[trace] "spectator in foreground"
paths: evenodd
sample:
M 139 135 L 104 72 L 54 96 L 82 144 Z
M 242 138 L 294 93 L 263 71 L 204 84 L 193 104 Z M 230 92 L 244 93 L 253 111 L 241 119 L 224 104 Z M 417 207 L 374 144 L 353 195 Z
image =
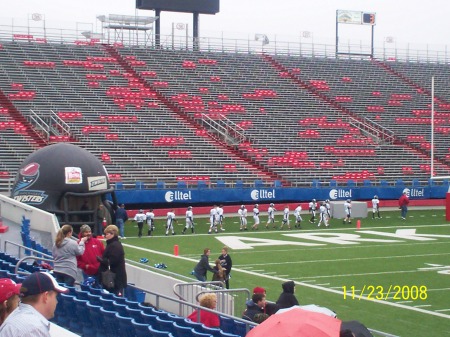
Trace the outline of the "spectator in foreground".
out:
M 106 247 L 104 252 L 102 258 L 98 258 L 101 265 L 99 269 L 100 273 L 107 270 L 109 265 L 112 272 L 115 273 L 115 277 L 114 288 L 110 289 L 105 289 L 112 292 L 118 296 L 123 296 L 124 289 L 127 285 L 127 277 L 125 265 L 125 255 L 123 247 L 118 237 L 119 231 L 118 227 L 114 225 L 110 225 L 105 228 L 104 232 L 106 240 Z
M 268 317 L 269 319 L 269 315 L 265 313 L 258 313 L 256 314 L 255 315 L 253 321 L 256 323 L 260 324 L 261 323 L 267 319 Z
M 81 226 L 79 236 L 80 240 L 85 237 L 87 238 L 85 245 L 85 250 L 83 254 L 77 257 L 77 266 L 81 269 L 83 273 L 83 277 L 85 280 L 89 277 L 94 277 L 97 284 L 99 284 L 99 271 L 100 263 L 96 258 L 102 256 L 105 249 L 103 243 L 95 237 L 92 237 L 92 232 L 91 227 L 85 224 Z
M 64 283 L 70 286 L 73 286 L 77 275 L 77 257 L 83 254 L 85 250 L 85 243 L 88 238 L 86 237 L 81 238 L 78 243 L 72 239 L 73 229 L 71 225 L 63 225 L 58 232 L 55 241 L 52 251 L 52 253 L 54 260 L 54 269 L 53 274 L 59 283 Z
M 247 307 L 243 314 L 242 318 L 250 321 L 254 321 L 255 315 L 259 314 L 264 313 L 265 301 L 265 294 L 259 293 L 257 293 L 252 295 L 252 299 L 246 302 Z
M 225 271 L 221 264 L 219 259 L 216 259 L 215 262 L 215 266 L 212 268 L 217 272 L 213 274 L 212 281 L 220 281 L 225 282 Z
M 280 295 L 276 303 L 279 307 L 280 308 L 289 308 L 295 305 L 299 305 L 298 301 L 294 294 L 295 290 L 295 283 L 292 281 L 288 281 L 282 284 L 282 286 L 283 291 Z
M 54 278 L 49 273 L 43 272 L 36 272 L 31 274 L 23 281 L 21 289 L 21 302 L 16 310 L 11 313 L 0 327 L 0 336 L 5 337 L 34 336 L 45 337 L 50 337 L 50 324 L 49 319 L 53 318 L 57 303 L 57 293 L 67 293 L 68 289 L 60 286 Z
M 264 308 L 264 313 L 270 316 L 274 314 L 278 311 L 279 307 L 276 303 L 272 302 L 266 300 Z M 256 293 L 264 294 L 264 296 L 266 296 L 266 292 L 265 288 L 261 287 L 255 287 L 253 290 L 253 294 L 258 294 Z
M 204 282 L 207 280 L 206 274 L 207 275 L 208 270 L 213 273 L 217 273 L 209 264 L 209 256 L 211 252 L 210 248 L 205 248 L 204 250 L 204 254 L 202 255 L 200 260 L 194 269 L 193 274 L 199 281 Z
M 229 283 L 230 275 L 232 267 L 232 260 L 229 254 L 228 253 L 228 248 L 229 247 L 225 246 L 222 249 L 221 254 L 218 258 L 220 261 L 222 267 L 224 268 L 225 272 L 225 280 L 226 288 L 229 289 Z
M 218 315 L 207 311 L 201 310 L 199 314 L 197 309 L 186 318 L 194 322 L 199 322 L 210 328 L 220 327 L 220 321 Z M 212 293 L 206 293 L 200 297 L 200 306 L 211 309 L 215 309 L 217 304 L 217 298 L 216 294 Z
M 8 278 L 2 278 L 0 281 L 0 326 L 10 314 L 18 307 L 19 303 L 19 296 L 20 292 L 21 284 L 17 284 L 12 280 Z
M 355 336 L 352 332 L 351 330 L 347 329 L 343 330 L 341 330 L 339 336 L 340 337 L 355 337 Z

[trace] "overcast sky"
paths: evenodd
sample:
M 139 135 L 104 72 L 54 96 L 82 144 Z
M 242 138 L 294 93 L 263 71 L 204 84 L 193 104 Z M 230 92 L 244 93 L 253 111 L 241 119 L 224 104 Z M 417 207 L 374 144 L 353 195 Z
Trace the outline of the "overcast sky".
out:
M 376 13 L 375 40 L 378 44 L 388 37 L 392 37 L 399 47 L 411 43 L 415 48 L 430 46 L 443 46 L 447 44 L 450 30 L 450 0 L 442 0 L 313 0 L 220 0 L 220 12 L 216 15 L 200 15 L 200 35 L 204 37 L 211 36 L 222 36 L 232 38 L 252 38 L 256 33 L 265 34 L 271 39 L 297 41 L 304 31 L 310 32 L 315 42 L 333 44 L 335 36 L 335 25 L 336 10 L 351 10 Z M 79 23 L 92 23 L 94 31 L 100 31 L 100 23 L 96 19 L 96 15 L 118 14 L 154 16 L 154 11 L 135 11 L 135 0 L 79 0 L 75 1 L 57 0 L 0 0 L 0 24 L 5 25 L 13 18 L 15 24 L 26 24 L 28 16 L 34 13 L 44 14 L 47 27 L 65 27 L 72 29 Z M 170 35 L 172 23 L 186 23 L 192 28 L 192 15 L 164 12 L 161 16 L 161 29 L 163 35 Z M 370 41 L 370 30 L 369 26 L 339 25 L 341 38 Z

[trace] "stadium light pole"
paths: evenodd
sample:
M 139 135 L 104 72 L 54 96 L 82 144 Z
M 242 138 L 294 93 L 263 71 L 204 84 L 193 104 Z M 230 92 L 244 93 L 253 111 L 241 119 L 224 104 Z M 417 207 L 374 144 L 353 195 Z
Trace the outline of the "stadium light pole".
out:
M 431 79 L 431 163 L 430 168 L 431 166 L 430 178 L 433 179 L 434 175 L 434 76 L 432 76 Z
M 434 76 L 432 76 L 431 79 L 431 139 L 430 166 L 431 170 L 430 175 L 430 179 L 433 180 L 439 180 L 450 179 L 450 176 L 434 176 L 434 113 L 435 115 L 434 99 L 435 95 L 434 94 Z M 450 188 L 449 191 L 450 193 Z

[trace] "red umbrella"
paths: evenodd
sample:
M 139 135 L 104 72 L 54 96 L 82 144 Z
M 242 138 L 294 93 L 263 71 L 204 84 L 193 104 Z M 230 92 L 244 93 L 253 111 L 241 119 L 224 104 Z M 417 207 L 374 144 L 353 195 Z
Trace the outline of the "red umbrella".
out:
M 324 314 L 305 310 L 296 307 L 282 313 L 273 315 L 251 330 L 245 337 L 265 337 L 269 336 L 278 337 L 339 337 L 341 322 L 342 321 Z

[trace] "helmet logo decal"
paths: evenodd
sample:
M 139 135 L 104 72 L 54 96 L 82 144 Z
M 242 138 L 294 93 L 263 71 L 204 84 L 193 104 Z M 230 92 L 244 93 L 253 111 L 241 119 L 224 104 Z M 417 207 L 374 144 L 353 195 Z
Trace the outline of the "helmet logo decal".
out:
M 65 183 L 68 184 L 82 184 L 83 179 L 82 176 L 82 172 L 81 168 L 77 167 L 65 167 Z
M 94 177 L 89 177 L 87 178 L 88 182 L 88 187 L 90 192 L 91 191 L 102 190 L 107 189 L 107 177 L 105 176 L 96 176 Z
M 33 162 L 24 167 L 25 168 L 20 169 L 19 173 L 20 175 L 17 183 L 13 191 L 14 195 L 19 191 L 27 188 L 34 184 L 35 182 L 39 177 L 39 169 L 40 165 L 37 163 Z
M 38 205 L 43 203 L 47 199 L 48 195 L 45 194 L 44 191 L 32 190 L 28 190 L 27 188 L 32 186 L 39 178 L 39 171 L 40 165 L 34 162 L 27 165 L 19 171 L 19 177 L 17 182 L 13 190 L 12 194 L 15 200 L 32 205 Z

